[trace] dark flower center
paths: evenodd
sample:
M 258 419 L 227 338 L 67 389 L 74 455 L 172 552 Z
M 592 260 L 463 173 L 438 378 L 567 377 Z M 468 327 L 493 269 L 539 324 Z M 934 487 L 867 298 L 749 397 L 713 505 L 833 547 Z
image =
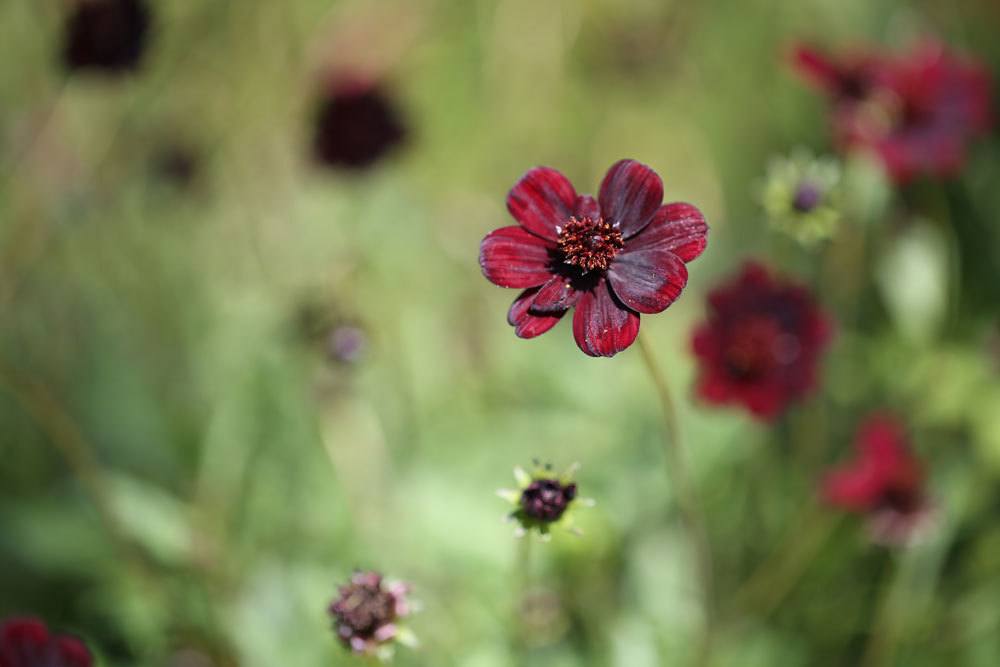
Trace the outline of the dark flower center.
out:
M 63 60 L 69 70 L 87 68 L 115 71 L 131 69 L 137 66 L 144 48 L 151 21 L 149 11 L 144 2 L 137 0 L 97 0 L 89 2 L 79 3 L 67 19 Z
M 563 515 L 570 503 L 576 496 L 576 483 L 564 485 L 557 479 L 536 479 L 528 487 L 523 490 L 520 500 L 521 507 L 526 516 L 542 522 L 551 522 L 556 521 Z
M 357 89 L 335 90 L 322 100 L 317 111 L 313 150 L 320 163 L 328 166 L 360 169 L 368 167 L 405 140 L 407 129 L 401 114 L 387 94 L 375 86 Z
M 882 493 L 878 503 L 878 508 L 891 510 L 900 514 L 910 514 L 918 510 L 922 503 L 922 498 L 920 494 L 916 489 L 909 485 L 904 485 L 898 484 L 886 488 Z
M 817 185 L 809 181 L 802 181 L 799 185 L 795 193 L 792 204 L 793 208 L 800 213 L 808 213 L 817 207 L 820 203 L 822 199 L 822 191 Z
M 611 261 L 624 245 L 622 235 L 617 225 L 613 225 L 599 218 L 595 220 L 588 217 L 580 219 L 573 217 L 560 229 L 558 244 L 564 263 L 578 267 L 584 272 L 607 269 Z
M 723 353 L 726 366 L 732 375 L 741 380 L 756 380 L 772 372 L 780 365 L 790 363 L 798 356 L 799 348 L 797 340 L 782 329 L 778 322 L 771 317 L 762 316 L 750 318 L 735 325 L 732 329 Z
M 381 578 L 377 575 L 368 575 L 354 578 L 351 583 L 341 588 L 339 597 L 331 606 L 330 611 L 336 617 L 338 635 L 347 642 L 351 637 L 372 638 L 379 628 L 395 620 L 396 616 L 396 601 L 394 596 L 381 588 Z

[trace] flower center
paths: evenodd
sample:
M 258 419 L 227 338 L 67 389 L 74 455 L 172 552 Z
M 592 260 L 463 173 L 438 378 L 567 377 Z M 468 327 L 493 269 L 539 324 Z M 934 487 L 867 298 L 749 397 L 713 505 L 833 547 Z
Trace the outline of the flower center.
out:
M 783 331 L 778 322 L 769 317 L 757 317 L 738 324 L 732 333 L 724 351 L 725 364 L 731 373 L 739 379 L 751 381 L 762 378 L 780 366 L 794 361 L 799 352 L 798 342 L 794 337 Z
M 614 257 L 624 244 L 618 225 L 613 225 L 600 218 L 595 220 L 588 217 L 580 219 L 573 217 L 559 230 L 558 245 L 563 257 L 564 263 L 579 267 L 584 273 L 595 270 L 606 270 Z
M 576 484 L 572 483 L 564 486 L 558 479 L 536 479 L 523 491 L 520 500 L 521 508 L 528 517 L 543 522 L 553 522 L 560 518 L 576 495 Z
M 795 210 L 801 213 L 808 213 L 817 207 L 820 203 L 822 199 L 822 193 L 819 187 L 815 184 L 809 181 L 802 181 L 798 186 L 793 199 L 792 205 Z
M 338 622 L 338 629 L 344 637 L 356 636 L 367 638 L 373 636 L 379 628 L 395 619 L 395 597 L 390 593 L 382 589 L 380 580 L 373 579 L 369 581 L 358 581 L 342 588 L 340 596 L 331 609 Z

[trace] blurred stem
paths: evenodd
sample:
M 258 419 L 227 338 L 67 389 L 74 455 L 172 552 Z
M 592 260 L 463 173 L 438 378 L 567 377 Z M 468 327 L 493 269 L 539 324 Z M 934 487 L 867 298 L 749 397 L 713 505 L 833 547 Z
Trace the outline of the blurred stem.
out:
M 527 665 L 530 651 L 529 633 L 530 629 L 525 619 L 525 607 L 530 592 L 531 580 L 531 540 L 532 536 L 530 531 L 517 540 L 517 550 L 516 575 L 518 580 L 517 593 L 514 610 L 514 625 L 516 632 L 515 652 L 519 665 Z
M 840 519 L 823 511 L 818 505 L 812 504 L 802 514 L 802 518 L 797 522 L 790 539 L 786 540 L 785 544 L 762 563 L 732 597 L 732 608 L 737 615 L 753 610 L 758 616 L 763 617 L 773 612 L 794 588 L 816 555 L 832 534 Z
M 44 385 L 32 379 L 23 377 L 0 363 L 0 386 L 10 394 L 25 413 L 31 417 L 65 461 L 73 474 L 91 499 L 100 519 L 113 543 L 122 557 L 138 571 L 142 572 L 145 568 L 122 531 L 112 507 L 111 496 L 90 445 L 73 419 L 59 404 Z
M 665 435 L 663 446 L 668 478 L 675 495 L 694 554 L 700 583 L 704 616 L 704 630 L 701 644 L 695 664 L 703 665 L 709 662 L 715 620 L 714 605 L 712 556 L 699 503 L 691 483 L 680 438 L 680 432 L 676 410 L 667 382 L 658 365 L 651 347 L 644 333 L 639 333 L 637 343 L 659 398 Z
M 879 667 L 892 664 L 900 634 L 900 621 L 898 612 L 902 607 L 901 599 L 907 587 L 906 567 L 894 556 L 890 565 L 890 571 L 885 574 L 865 652 L 860 663 L 861 667 Z

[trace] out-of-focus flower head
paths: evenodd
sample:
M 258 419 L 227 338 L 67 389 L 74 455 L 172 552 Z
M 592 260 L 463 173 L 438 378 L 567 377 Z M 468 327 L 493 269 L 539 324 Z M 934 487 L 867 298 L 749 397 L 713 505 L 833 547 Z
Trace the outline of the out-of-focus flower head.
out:
M 551 464 L 542 465 L 536 461 L 531 473 L 519 466 L 514 469 L 514 475 L 518 485 L 518 489 L 500 489 L 497 494 L 512 504 L 515 508 L 508 517 L 518 523 L 517 536 L 522 536 L 535 529 L 544 539 L 548 539 L 552 526 L 560 525 L 573 532 L 578 532 L 573 526 L 571 510 L 578 506 L 593 506 L 593 500 L 578 497 L 577 485 L 574 478 L 579 465 L 575 464 L 561 474 L 555 473 Z
M 0 667 L 89 667 L 93 664 L 91 654 L 83 643 L 74 637 L 50 634 L 44 623 L 34 618 L 9 618 L 0 625 Z
M 984 65 L 958 57 L 937 42 L 925 41 L 903 55 L 871 51 L 829 56 L 802 45 L 794 51 L 794 64 L 801 73 L 829 97 L 832 107 L 832 123 L 836 141 L 842 149 L 863 148 L 876 154 L 894 181 L 904 183 L 921 174 L 942 178 L 955 176 L 964 165 L 967 149 L 972 140 L 988 131 L 993 121 L 990 78 Z
M 829 238 L 834 234 L 841 219 L 839 184 L 841 179 L 841 168 L 834 158 L 816 158 L 805 151 L 797 151 L 790 156 L 777 158 L 771 161 L 761 195 L 762 202 L 771 227 L 791 237 L 807 247 Z
M 334 620 L 336 634 L 343 644 L 354 653 L 376 657 L 385 660 L 391 658 L 395 644 L 413 645 L 416 641 L 409 629 L 402 626 L 401 622 L 412 610 L 407 601 L 409 586 L 401 582 L 386 582 L 380 573 L 371 572 L 356 572 L 348 583 L 339 588 L 339 595 L 330 605 L 328 610 Z
M 359 170 L 368 168 L 399 146 L 406 139 L 407 129 L 400 110 L 384 85 L 366 76 L 347 74 L 336 74 L 327 77 L 322 84 L 315 114 L 312 151 L 317 162 L 325 167 Z
M 928 522 L 930 511 L 925 489 L 925 478 L 923 467 L 911 450 L 904 426 L 897 418 L 887 414 L 875 414 L 866 419 L 859 428 L 854 444 L 857 453 L 855 459 L 828 473 L 823 484 L 823 496 L 828 503 L 849 512 L 863 514 L 868 518 L 870 534 L 875 541 L 886 544 L 898 545 L 911 541 Z
M 75 0 L 66 20 L 63 49 L 63 64 L 69 71 L 88 70 L 118 73 L 137 69 L 146 48 L 151 25 L 151 13 L 144 0 Z
M 487 235 L 481 244 L 479 262 L 486 279 L 502 287 L 524 289 L 508 311 L 508 321 L 520 338 L 533 338 L 551 329 L 570 309 L 574 309 L 573 332 L 578 347 L 589 356 L 612 356 L 630 346 L 638 335 L 640 314 L 660 313 L 679 297 L 689 278 L 685 264 L 699 256 L 706 246 L 708 227 L 700 210 L 686 203 L 662 204 L 663 186 L 660 177 L 647 166 L 629 159 L 614 163 L 603 179 L 598 198 L 577 194 L 569 180 L 558 171 L 545 167 L 532 168 L 517 182 L 507 197 L 507 208 L 519 225 L 500 228 Z
M 318 295 L 308 295 L 297 307 L 295 313 L 294 332 L 296 337 L 303 342 L 320 349 L 326 360 L 336 365 L 352 365 L 361 362 L 368 351 L 369 341 L 368 333 L 364 325 L 356 318 L 345 313 L 328 299 Z
M 693 336 L 693 350 L 699 365 L 697 391 L 700 397 L 711 404 L 741 404 L 760 420 L 773 420 L 792 403 L 802 399 L 815 388 L 819 361 L 831 338 L 832 324 L 806 287 L 775 278 L 762 264 L 748 262 L 737 276 L 718 287 L 708 295 L 708 319 L 696 329 Z

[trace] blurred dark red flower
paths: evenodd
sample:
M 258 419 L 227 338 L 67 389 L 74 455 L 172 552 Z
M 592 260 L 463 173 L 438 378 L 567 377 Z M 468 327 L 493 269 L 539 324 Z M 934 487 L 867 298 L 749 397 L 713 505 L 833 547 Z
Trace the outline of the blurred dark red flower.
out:
M 334 77 L 322 90 L 316 113 L 313 141 L 313 153 L 318 163 L 335 168 L 362 169 L 370 166 L 402 142 L 406 136 L 406 129 L 401 114 L 386 91 L 375 82 L 353 77 Z
M 50 634 L 43 622 L 33 618 L 12 618 L 4 621 L 0 627 L 0 667 L 91 667 L 92 658 L 86 646 L 78 639 L 68 636 L 57 636 Z
M 99 70 L 111 72 L 120 72 L 134 69 L 138 66 L 146 45 L 151 23 L 150 11 L 143 0 L 77 0 L 67 17 L 65 28 L 63 59 L 65 67 L 69 70 Z
M 543 522 L 554 522 L 560 519 L 577 494 L 577 485 L 572 482 L 564 484 L 559 478 L 541 478 L 532 480 L 528 487 L 523 490 L 519 499 L 520 509 L 528 520 Z
M 776 279 L 761 265 L 751 262 L 746 264 L 738 276 L 708 294 L 708 320 L 696 329 L 693 338 L 693 349 L 699 363 L 698 394 L 711 404 L 742 404 L 756 417 L 766 420 L 774 419 L 790 404 L 808 394 L 815 386 L 819 358 L 830 340 L 832 325 L 805 287 Z
M 937 43 L 925 42 L 904 55 L 867 51 L 829 57 L 805 46 L 795 49 L 794 64 L 801 73 L 828 96 L 832 105 L 832 123 L 836 141 L 843 148 L 867 148 L 878 156 L 893 180 L 901 184 L 918 175 L 945 177 L 954 176 L 962 168 L 968 146 L 974 138 L 988 131 L 992 123 L 991 83 L 988 72 L 980 63 L 959 58 Z
M 869 517 L 873 537 L 885 542 L 896 543 L 906 540 L 927 513 L 928 504 L 926 498 L 923 467 L 911 451 L 904 426 L 893 416 L 886 414 L 874 414 L 861 424 L 855 439 L 856 458 L 827 474 L 823 484 L 823 495 L 827 502 L 846 511 L 863 514 Z
M 550 329 L 574 306 L 573 334 L 580 349 L 590 356 L 612 356 L 630 346 L 638 334 L 640 313 L 660 313 L 677 299 L 688 280 L 685 264 L 699 256 L 706 246 L 707 225 L 701 211 L 686 203 L 662 204 L 663 188 L 660 177 L 649 167 L 629 159 L 614 163 L 603 179 L 597 200 L 588 195 L 578 195 L 569 180 L 558 171 L 545 167 L 532 168 L 514 185 L 507 198 L 507 209 L 520 224 L 492 231 L 481 243 L 479 261 L 485 277 L 498 286 L 524 289 L 509 310 L 508 321 L 520 338 L 533 338 Z
M 406 597 L 407 585 L 400 583 L 385 585 L 382 575 L 376 572 L 356 572 L 349 583 L 339 588 L 339 597 L 330 604 L 329 612 L 334 618 L 337 635 L 346 647 L 357 653 L 373 655 L 385 644 L 398 638 L 400 632 L 396 622 L 409 613 Z

